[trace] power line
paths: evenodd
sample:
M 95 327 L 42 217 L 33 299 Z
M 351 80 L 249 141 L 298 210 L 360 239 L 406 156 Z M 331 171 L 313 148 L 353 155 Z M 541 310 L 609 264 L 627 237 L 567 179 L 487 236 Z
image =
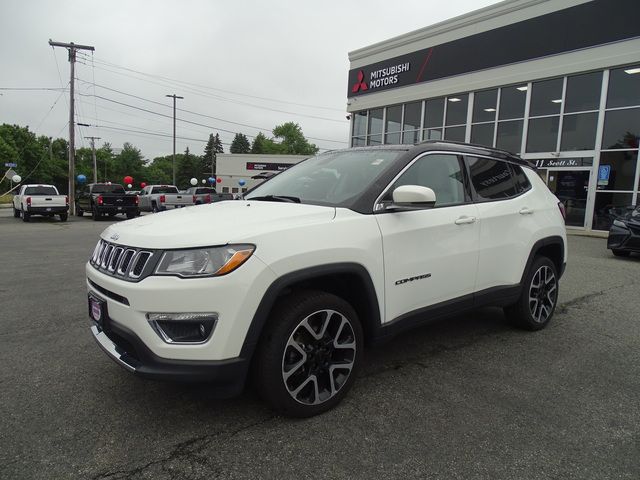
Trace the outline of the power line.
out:
M 255 108 L 296 116 L 321 120 L 344 124 L 345 120 L 339 120 L 315 115 L 311 115 L 272 108 L 270 107 L 262 106 L 239 100 L 226 98 L 221 96 L 203 92 L 192 87 L 186 87 L 180 83 L 176 85 L 182 89 L 189 93 L 231 103 L 248 106 Z M 123 76 L 165 87 L 170 86 L 174 89 L 176 86 L 175 82 L 172 86 L 168 81 L 161 80 L 165 83 L 160 83 L 119 72 L 102 67 L 94 67 L 114 74 Z M 82 62 L 78 62 L 84 65 L 89 65 Z
M 128 71 L 153 78 L 161 79 L 166 81 L 170 81 L 186 85 L 189 85 L 210 90 L 223 92 L 243 97 L 252 98 L 269 101 L 276 103 L 286 104 L 332 111 L 343 113 L 343 110 L 330 107 L 293 102 L 265 97 L 258 96 L 226 90 L 209 86 L 188 82 L 182 80 L 174 79 L 155 74 L 151 74 L 125 67 L 112 63 L 95 59 L 95 62 L 99 64 Z

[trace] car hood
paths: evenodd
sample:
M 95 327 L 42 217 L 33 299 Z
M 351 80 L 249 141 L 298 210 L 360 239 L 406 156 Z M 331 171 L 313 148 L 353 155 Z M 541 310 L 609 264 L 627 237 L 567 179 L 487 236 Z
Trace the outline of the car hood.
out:
M 236 242 L 251 242 L 261 234 L 318 223 L 329 222 L 335 217 L 335 208 L 330 207 L 291 203 L 256 201 L 224 201 L 211 204 L 200 205 L 143 216 L 135 219 L 113 224 L 103 231 L 101 236 L 104 240 L 128 246 L 153 249 L 183 248 L 218 245 Z

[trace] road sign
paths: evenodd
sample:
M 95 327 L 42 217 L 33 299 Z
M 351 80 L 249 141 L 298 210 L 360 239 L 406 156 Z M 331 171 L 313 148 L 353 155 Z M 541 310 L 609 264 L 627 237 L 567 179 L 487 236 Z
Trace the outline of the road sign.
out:
M 5 177 L 10 180 L 13 179 L 11 178 L 17 174 L 17 172 L 11 169 L 10 169 L 5 173 Z
M 9 163 L 9 162 L 4 164 L 5 167 L 13 168 L 17 167 L 17 163 Z

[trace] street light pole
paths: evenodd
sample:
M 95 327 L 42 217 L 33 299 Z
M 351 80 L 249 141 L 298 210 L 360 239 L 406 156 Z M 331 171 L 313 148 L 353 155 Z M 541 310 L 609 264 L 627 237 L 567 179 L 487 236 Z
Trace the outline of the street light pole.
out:
M 176 185 L 176 169 L 175 165 L 176 153 L 176 99 L 182 99 L 185 97 L 178 96 L 175 94 L 171 95 L 166 95 L 166 97 L 173 98 L 173 168 L 172 166 L 173 174 L 173 185 Z

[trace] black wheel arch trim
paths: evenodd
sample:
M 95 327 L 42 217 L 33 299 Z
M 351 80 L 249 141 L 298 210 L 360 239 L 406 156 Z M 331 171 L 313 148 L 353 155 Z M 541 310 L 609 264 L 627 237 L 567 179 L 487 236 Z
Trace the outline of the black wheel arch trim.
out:
M 521 277 L 520 285 L 524 285 L 525 277 L 539 251 L 543 248 L 552 245 L 556 245 L 560 247 L 561 251 L 559 263 L 556 267 L 557 267 L 558 278 L 561 278 L 566 267 L 565 258 L 565 244 L 564 239 L 560 236 L 549 236 L 536 241 L 532 247 Z
M 378 298 L 372 279 L 367 269 L 363 265 L 356 263 L 342 262 L 311 267 L 291 272 L 275 280 L 266 290 L 252 319 L 241 350 L 240 356 L 244 358 L 251 358 L 258 343 L 268 319 L 269 315 L 280 295 L 288 289 L 302 282 L 338 274 L 345 274 L 356 275 L 362 282 L 364 286 L 364 293 L 370 315 L 366 318 L 360 318 L 364 331 L 369 331 L 374 337 L 379 330 L 381 322 Z

